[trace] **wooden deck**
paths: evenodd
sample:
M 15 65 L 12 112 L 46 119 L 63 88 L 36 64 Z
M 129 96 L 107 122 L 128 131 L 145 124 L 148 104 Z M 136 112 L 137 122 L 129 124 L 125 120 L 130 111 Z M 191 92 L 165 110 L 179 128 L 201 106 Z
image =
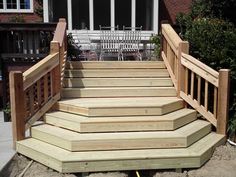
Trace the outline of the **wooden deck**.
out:
M 128 170 L 182 168 L 198 168 L 210 159 L 215 147 L 224 143 L 227 128 L 229 85 L 229 70 L 214 71 L 199 61 L 188 55 L 189 45 L 187 41 L 182 41 L 172 28 L 166 24 L 162 24 L 162 49 L 161 54 L 163 61 L 102 61 L 98 62 L 86 61 L 65 61 L 66 57 L 66 23 L 64 19 L 59 19 L 49 55 L 24 73 L 16 72 L 10 74 L 11 109 L 13 125 L 13 138 L 16 142 L 16 151 L 62 173 Z M 44 124 L 35 126 L 31 125 L 44 116 Z M 31 137 L 25 138 L 25 131 L 31 127 Z M 201 114 L 205 119 L 199 121 L 197 112 Z M 214 94 L 210 94 L 210 88 L 214 90 Z
M 31 128 L 32 138 L 17 142 L 17 151 L 58 171 L 63 172 L 81 172 L 126 170 L 175 168 L 192 168 L 199 167 L 210 158 L 213 148 L 225 141 L 223 136 L 211 132 L 211 124 L 204 120 L 197 120 L 197 115 L 195 110 L 185 108 L 182 99 L 178 98 L 174 86 L 166 69 L 162 62 L 103 62 L 67 62 L 66 67 L 65 78 L 63 82 L 65 85 L 62 91 L 63 97 L 54 107 L 54 111 L 48 113 L 44 116 L 45 124 L 35 126 Z

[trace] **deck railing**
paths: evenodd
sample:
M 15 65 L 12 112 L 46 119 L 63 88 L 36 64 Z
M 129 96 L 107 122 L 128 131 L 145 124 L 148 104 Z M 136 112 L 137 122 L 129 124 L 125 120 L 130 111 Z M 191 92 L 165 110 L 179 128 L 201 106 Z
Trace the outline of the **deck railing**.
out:
M 24 72 L 10 72 L 10 92 L 11 110 L 11 114 L 13 133 L 13 140 L 14 142 L 25 138 L 25 131 L 30 128 L 32 124 L 33 124 L 38 120 L 60 99 L 61 85 L 61 81 L 64 70 L 66 55 L 66 23 L 64 19 L 60 19 L 59 23 L 57 25 L 53 40 L 50 45 L 50 54 L 39 62 Z
M 162 24 L 162 58 L 166 65 L 178 94 L 184 101 L 195 109 L 206 119 L 213 125 L 216 127 L 217 133 L 222 134 L 226 134 L 228 117 L 229 91 L 229 80 L 230 71 L 226 69 L 222 69 L 218 72 L 214 70 L 188 54 L 189 52 L 189 43 L 186 41 L 182 41 L 177 34 L 169 24 Z

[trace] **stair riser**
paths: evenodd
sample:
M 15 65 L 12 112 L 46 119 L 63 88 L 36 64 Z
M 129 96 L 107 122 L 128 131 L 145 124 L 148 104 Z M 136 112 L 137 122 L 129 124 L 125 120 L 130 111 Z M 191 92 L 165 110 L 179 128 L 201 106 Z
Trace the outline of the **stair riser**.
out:
M 142 88 L 137 89 L 136 87 L 135 89 L 129 88 L 120 88 L 100 89 L 102 88 L 96 89 L 97 88 L 91 89 L 77 89 L 79 88 L 73 89 L 63 89 L 62 94 L 64 98 L 75 98 L 79 97 L 84 98 L 91 98 L 98 97 L 96 98 L 105 97 L 136 97 L 140 96 L 145 97 L 173 97 L 177 95 L 174 87 L 164 88 L 156 88 L 154 89 L 150 87 L 145 89 L 141 87 Z
M 179 109 L 183 108 L 183 102 L 181 101 L 177 101 L 179 102 L 174 102 L 170 104 L 162 106 L 163 107 L 137 107 L 131 108 L 133 107 L 126 107 L 106 108 L 91 108 L 87 109 L 78 107 L 77 106 L 62 104 L 64 103 L 58 103 L 57 108 L 59 109 L 57 110 L 64 111 L 70 113 L 78 114 L 88 116 L 136 116 L 155 115 L 162 115 Z
M 225 143 L 225 137 L 211 133 L 192 145 L 188 148 L 184 149 L 183 148 L 177 149 L 160 149 L 121 151 L 117 151 L 77 152 L 72 153 L 59 148 L 36 140 L 28 139 L 16 143 L 16 148 L 18 152 L 32 159 L 56 170 L 60 172 L 67 173 L 83 172 L 106 171 L 138 170 L 139 169 L 157 169 L 190 168 L 194 168 L 199 167 L 209 159 L 214 151 L 215 147 Z
M 190 134 L 188 137 L 178 131 L 174 132 L 166 132 L 166 134 L 160 133 L 143 133 L 144 137 L 134 132 L 131 134 L 125 133 L 125 137 L 123 134 L 115 133 L 111 136 L 107 134 L 92 134 L 94 135 L 91 140 L 91 136 L 87 136 L 87 138 L 81 138 L 87 135 L 73 133 L 68 134 L 68 131 L 63 131 L 63 129 L 51 129 L 49 125 L 50 131 L 42 129 L 36 127 L 31 129 L 32 137 L 42 141 L 70 151 L 89 151 L 112 150 L 142 149 L 177 148 L 186 147 L 197 141 L 201 138 L 208 134 L 211 130 L 211 127 L 208 123 L 207 125 L 200 127 L 193 131 L 188 129 L 186 133 Z M 68 138 L 63 137 L 62 134 L 68 137 Z M 73 136 L 73 139 L 67 139 Z
M 196 118 L 196 112 L 191 112 L 193 113 L 187 114 L 177 119 L 173 120 L 158 120 L 154 121 L 154 120 L 149 121 L 148 119 L 143 121 L 137 121 L 133 120 L 127 121 L 123 121 L 118 119 L 117 122 L 85 122 L 79 123 L 68 121 L 67 120 L 52 116 L 48 115 L 45 116 L 45 119 L 46 123 L 72 130 L 74 131 L 87 133 L 92 132 L 112 132 L 143 131 L 154 131 L 163 130 L 161 131 L 168 130 L 174 130 L 195 120 Z
M 121 78 L 123 79 L 117 78 L 112 79 L 110 78 L 65 78 L 64 81 L 64 87 L 68 88 L 77 87 L 83 88 L 87 87 L 169 87 L 173 86 L 171 79 L 165 78 Z
M 136 170 L 143 170 L 148 169 L 146 170 L 157 169 L 164 169 L 187 168 L 197 168 L 201 166 L 199 161 L 199 157 L 190 157 L 170 158 L 166 158 L 146 159 L 122 160 L 118 160 L 94 161 L 86 161 L 82 162 L 78 161 L 70 162 L 62 162 L 59 160 L 53 158 L 46 154 L 45 155 L 35 150 L 19 144 L 17 146 L 17 152 L 18 152 L 24 155 L 53 169 L 62 173 L 67 173 L 90 172 L 98 172 L 113 171 Z
M 102 70 L 66 70 L 65 73 L 65 77 L 77 77 L 81 78 L 88 77 L 99 78 L 99 77 L 104 78 L 111 77 L 109 78 L 115 77 L 113 78 L 122 77 L 120 78 L 135 77 L 139 78 L 146 77 L 169 77 L 169 74 L 167 70 L 165 69 L 114 69 L 116 70 L 109 69 L 106 69 Z

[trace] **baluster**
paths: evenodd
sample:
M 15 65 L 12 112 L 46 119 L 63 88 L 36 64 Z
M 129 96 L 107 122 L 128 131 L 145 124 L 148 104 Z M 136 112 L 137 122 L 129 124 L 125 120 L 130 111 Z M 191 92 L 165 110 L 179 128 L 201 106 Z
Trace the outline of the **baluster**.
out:
M 217 87 L 214 86 L 214 104 L 213 113 L 216 118 L 217 112 L 217 93 L 218 95 L 217 91 Z
M 204 106 L 207 111 L 208 109 L 208 88 L 209 84 L 207 80 L 205 80 L 205 94 L 204 98 L 205 96 L 204 100 L 205 98 L 204 102 Z
M 32 116 L 34 113 L 34 85 L 32 85 L 29 89 L 29 107 L 30 115 Z
M 200 106 L 201 102 L 201 78 L 199 75 L 197 79 L 198 79 L 198 87 L 197 96 L 197 100 Z
M 23 52 L 24 54 L 28 54 L 28 43 L 27 36 L 27 32 L 23 32 Z
M 42 101 L 41 92 L 41 79 L 37 81 L 37 95 L 38 107 L 40 110 Z
M 44 102 L 47 103 L 49 94 L 48 93 L 48 75 L 47 74 L 43 77 L 44 79 L 43 87 L 44 89 Z
M 194 72 L 191 72 L 191 85 L 190 89 L 191 89 L 190 93 L 192 100 L 194 97 Z
M 188 91 L 189 79 L 188 81 L 189 75 L 188 77 L 189 73 L 187 68 L 185 68 L 185 88 L 184 89 L 186 90 L 184 90 L 187 95 L 188 95 Z

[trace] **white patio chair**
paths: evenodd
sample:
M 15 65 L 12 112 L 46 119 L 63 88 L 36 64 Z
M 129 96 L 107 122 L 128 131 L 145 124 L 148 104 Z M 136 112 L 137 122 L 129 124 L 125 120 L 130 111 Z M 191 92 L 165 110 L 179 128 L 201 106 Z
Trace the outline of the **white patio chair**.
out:
M 141 62 L 142 59 L 142 55 L 141 55 L 139 46 L 141 41 L 141 33 L 142 27 L 127 27 L 123 26 L 123 35 L 121 47 L 121 51 L 123 56 L 133 56 L 137 57 Z
M 104 27 L 100 26 L 100 50 L 100 55 L 99 59 L 102 60 L 103 60 L 105 55 L 112 57 L 117 56 L 118 60 L 123 60 L 123 56 L 120 50 L 120 39 L 118 31 L 119 26 L 113 27 Z

